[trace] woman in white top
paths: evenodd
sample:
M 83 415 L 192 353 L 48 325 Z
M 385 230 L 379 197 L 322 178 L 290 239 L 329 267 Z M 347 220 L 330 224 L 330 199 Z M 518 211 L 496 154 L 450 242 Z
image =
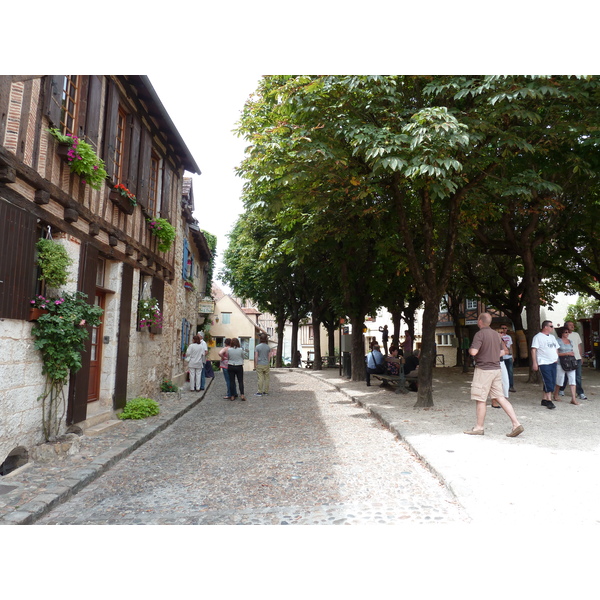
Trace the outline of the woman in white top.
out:
M 239 338 L 231 338 L 231 344 L 228 350 L 228 369 L 231 387 L 235 390 L 235 379 L 237 379 L 242 401 L 246 401 L 244 393 L 243 368 L 244 360 L 244 352 L 240 345 Z M 229 397 L 231 401 L 235 400 L 235 394 Z
M 556 383 L 553 396 L 553 401 L 562 401 L 558 395 L 560 387 L 565 380 L 565 372 L 561 365 L 560 356 L 574 356 L 574 349 L 572 343 L 569 338 L 570 331 L 566 327 L 560 328 L 556 331 L 559 345 L 558 352 L 559 359 L 557 363 L 556 376 Z M 571 403 L 575 405 L 580 405 L 576 398 L 576 370 L 566 372 L 571 392 Z

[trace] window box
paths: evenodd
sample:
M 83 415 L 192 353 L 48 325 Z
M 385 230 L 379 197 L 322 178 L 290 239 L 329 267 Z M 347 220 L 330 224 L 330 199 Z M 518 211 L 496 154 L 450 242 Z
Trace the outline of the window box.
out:
M 33 307 L 35 308 L 31 308 L 29 314 L 28 321 L 37 321 L 38 318 L 44 314 L 48 314 L 49 311 L 46 309 L 37 308 Z
M 124 197 L 117 191 L 111 190 L 109 194 L 109 198 L 111 202 L 117 206 L 122 212 L 129 215 L 133 214 L 135 206 L 132 204 L 128 198 Z

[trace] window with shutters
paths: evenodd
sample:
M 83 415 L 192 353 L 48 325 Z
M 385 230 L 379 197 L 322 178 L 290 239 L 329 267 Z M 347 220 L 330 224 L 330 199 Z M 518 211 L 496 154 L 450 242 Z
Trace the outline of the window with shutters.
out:
M 76 75 L 66 75 L 63 82 L 61 116 L 60 122 L 62 133 L 67 134 L 79 135 L 77 130 L 78 116 L 77 112 L 79 99 L 78 86 L 80 77 Z

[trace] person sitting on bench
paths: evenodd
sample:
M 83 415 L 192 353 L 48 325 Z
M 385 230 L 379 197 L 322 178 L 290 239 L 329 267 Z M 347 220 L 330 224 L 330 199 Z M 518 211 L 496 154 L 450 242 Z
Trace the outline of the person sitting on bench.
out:
M 385 373 L 384 358 L 377 343 L 372 346 L 372 351 L 367 354 L 366 361 L 366 385 L 370 387 L 370 374 L 381 374 Z
M 419 363 L 420 350 L 415 350 L 412 355 L 409 356 L 405 359 L 404 372 L 407 376 L 412 373 L 412 376 L 416 376 Z

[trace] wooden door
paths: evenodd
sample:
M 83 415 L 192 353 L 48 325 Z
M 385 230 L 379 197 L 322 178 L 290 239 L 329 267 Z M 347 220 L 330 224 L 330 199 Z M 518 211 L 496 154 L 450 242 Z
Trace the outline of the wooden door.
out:
M 103 334 L 103 324 L 96 327 L 92 327 L 91 334 L 90 361 L 88 387 L 88 403 L 99 400 L 101 365 Z M 95 299 L 95 305 L 103 309 L 105 308 L 105 293 L 96 290 Z

